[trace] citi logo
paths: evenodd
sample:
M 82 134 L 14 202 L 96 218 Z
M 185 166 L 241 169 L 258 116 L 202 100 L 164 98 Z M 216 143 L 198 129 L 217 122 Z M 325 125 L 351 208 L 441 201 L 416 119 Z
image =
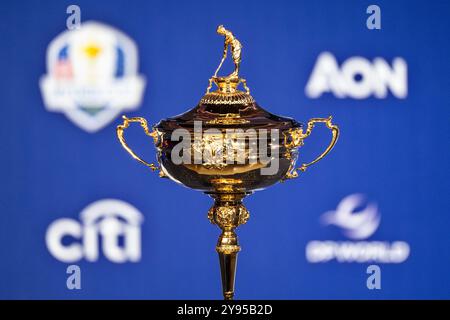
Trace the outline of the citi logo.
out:
M 98 260 L 101 252 L 110 261 L 115 263 L 136 262 L 140 261 L 141 255 L 141 224 L 143 220 L 143 215 L 133 206 L 123 201 L 114 199 L 104 199 L 95 202 L 87 206 L 80 214 L 80 218 L 81 222 L 73 219 L 65 218 L 58 219 L 49 225 L 46 234 L 46 244 L 51 255 L 61 262 L 70 263 L 76 262 L 84 259 L 93 263 Z
M 395 241 L 391 242 L 378 240 L 370 241 L 365 240 L 374 234 L 380 225 L 381 216 L 376 203 L 368 203 L 365 196 L 361 194 L 353 194 L 342 199 L 335 210 L 329 211 L 322 215 L 321 220 L 324 225 L 333 225 L 339 227 L 345 236 L 354 241 L 314 240 L 307 243 L 306 250 L 306 258 L 309 263 L 322 263 L 334 260 L 338 262 L 345 262 L 366 263 L 370 262 L 385 263 L 402 263 L 407 259 L 410 253 L 410 247 L 408 243 L 404 241 Z
M 379 99 L 385 99 L 388 95 L 389 90 L 394 97 L 401 99 L 406 98 L 408 93 L 407 64 L 403 58 L 399 57 L 394 58 L 391 65 L 382 58 L 376 57 L 372 62 L 363 57 L 356 56 L 348 58 L 340 66 L 332 53 L 324 52 L 318 56 L 316 63 L 306 86 L 305 91 L 306 96 L 313 99 L 321 97 L 325 93 L 331 93 L 338 98 L 343 98 L 364 99 L 372 96 Z

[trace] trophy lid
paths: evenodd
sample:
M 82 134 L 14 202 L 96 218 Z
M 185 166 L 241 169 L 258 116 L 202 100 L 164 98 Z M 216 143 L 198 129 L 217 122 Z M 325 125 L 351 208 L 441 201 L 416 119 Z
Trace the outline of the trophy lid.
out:
M 209 85 L 204 96 L 200 100 L 199 104 L 190 110 L 180 115 L 160 121 L 155 127 L 159 132 L 170 132 L 178 128 L 193 129 L 195 121 L 201 121 L 203 128 L 234 129 L 239 128 L 246 129 L 250 128 L 257 129 L 278 129 L 282 131 L 303 126 L 294 119 L 275 115 L 265 110 L 259 106 L 251 95 L 245 79 L 239 77 L 239 73 L 241 58 L 241 52 L 242 46 L 230 31 L 226 30 L 223 26 L 219 26 L 217 32 L 225 37 L 225 48 L 223 57 L 214 75 L 209 81 Z M 230 49 L 235 68 L 233 72 L 227 76 L 221 77 L 217 75 L 227 55 L 228 48 Z M 245 91 L 238 89 L 241 83 Z M 211 91 L 214 84 L 217 87 L 215 91 Z
M 180 115 L 160 121 L 155 128 L 163 132 L 172 131 L 178 128 L 183 128 L 187 129 L 194 128 L 194 121 L 202 121 L 203 128 L 225 128 L 223 129 L 234 128 L 274 129 L 285 130 L 301 126 L 301 124 L 291 118 L 283 117 L 275 115 L 265 110 L 258 105 L 249 94 L 241 91 L 237 91 L 233 94 L 226 94 L 219 96 L 207 94 L 202 98 L 197 106 L 190 110 Z

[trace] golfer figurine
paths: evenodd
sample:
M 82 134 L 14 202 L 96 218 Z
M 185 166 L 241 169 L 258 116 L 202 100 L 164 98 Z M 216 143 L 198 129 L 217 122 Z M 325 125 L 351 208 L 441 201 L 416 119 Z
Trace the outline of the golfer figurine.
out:
M 217 29 L 217 33 L 225 37 L 224 46 L 223 57 L 216 71 L 215 72 L 214 77 L 217 78 L 217 74 L 221 67 L 227 56 L 228 47 L 230 47 L 231 53 L 235 67 L 233 72 L 225 78 L 235 79 L 238 78 L 239 69 L 241 60 L 241 50 L 242 46 L 240 42 L 234 37 L 233 33 L 229 31 L 221 24 Z

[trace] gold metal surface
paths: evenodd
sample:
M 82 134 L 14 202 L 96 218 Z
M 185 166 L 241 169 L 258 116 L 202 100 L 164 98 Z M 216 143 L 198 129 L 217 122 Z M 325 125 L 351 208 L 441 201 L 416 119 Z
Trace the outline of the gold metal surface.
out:
M 313 118 L 308 121 L 305 131 L 294 119 L 274 115 L 259 107 L 251 95 L 245 79 L 239 77 L 242 45 L 231 32 L 220 25 L 216 31 L 225 37 L 222 59 L 213 76 L 209 81 L 209 85 L 198 106 L 181 115 L 163 120 L 150 131 L 144 118 L 137 117 L 131 118 L 123 117 L 123 123 L 117 127 L 117 136 L 124 149 L 135 159 L 155 171 L 159 168 L 152 163 L 147 162 L 135 154 L 125 141 L 124 130 L 133 122 L 139 123 L 147 136 L 151 136 L 157 149 L 161 176 L 166 176 L 176 182 L 193 189 L 203 191 L 215 200 L 207 215 L 210 222 L 218 226 L 221 232 L 216 245 L 221 271 L 223 298 L 229 300 L 234 298 L 237 256 L 241 249 L 235 229 L 249 220 L 250 215 L 242 200 L 256 190 L 260 190 L 280 181 L 297 177 L 298 170 L 303 171 L 323 158 L 332 150 L 339 137 L 339 128 L 333 123 L 331 118 Z M 311 135 L 314 126 L 319 123 L 324 123 L 331 130 L 332 138 L 326 149 L 315 159 L 296 168 L 295 164 L 298 156 L 298 149 L 304 144 L 304 140 Z M 259 128 L 267 128 L 278 130 L 274 141 L 269 142 L 282 152 L 277 153 L 278 167 L 277 171 L 268 175 L 263 174 L 261 169 L 265 168 L 271 164 L 271 158 L 260 156 L 273 153 L 268 144 L 256 155 L 247 149 Z M 191 135 L 191 143 L 186 150 L 189 159 L 196 154 L 202 155 L 202 162 L 175 163 L 171 157 L 175 143 L 169 138 L 176 129 L 182 129 Z M 217 76 L 227 56 L 229 49 L 235 66 L 234 71 L 227 76 Z M 201 121 L 209 127 L 216 126 L 218 130 L 211 133 L 202 132 L 200 138 L 196 138 L 193 126 L 194 121 Z M 226 133 L 231 128 L 236 132 L 246 130 L 254 132 L 242 140 Z M 245 160 L 241 162 L 227 161 L 238 155 Z M 217 88 L 214 92 L 210 92 L 214 84 Z M 238 90 L 241 84 L 245 91 Z M 264 141 L 269 140 L 265 134 Z
M 227 114 L 222 114 L 218 117 L 212 120 L 205 122 L 208 124 L 220 124 L 227 125 L 244 124 L 249 123 L 249 120 L 243 119 L 239 114 L 231 113 L 225 113 Z
M 210 195 L 216 200 L 208 213 L 208 218 L 210 222 L 220 227 L 222 231 L 216 246 L 216 250 L 219 256 L 222 279 L 223 294 L 225 300 L 231 300 L 234 296 L 234 291 L 237 260 L 237 255 L 241 248 L 238 242 L 238 238 L 235 230 L 238 226 L 247 222 L 250 216 L 248 211 L 242 203 L 242 199 L 246 196 L 242 193 L 237 193 L 223 194 L 219 193 Z
M 213 92 L 208 91 L 213 87 L 211 83 L 207 89 L 207 93 L 201 98 L 200 102 L 201 104 L 226 105 L 246 105 L 251 104 L 255 102 L 253 98 L 249 93 L 240 91 L 238 90 L 231 94 L 224 94 L 217 91 Z M 216 83 L 212 78 L 213 83 Z
M 145 134 L 153 138 L 155 145 L 157 144 L 158 140 L 158 135 L 157 131 L 150 132 L 147 123 L 146 119 L 141 117 L 127 118 L 126 116 L 122 116 L 123 120 L 123 124 L 118 126 L 116 130 L 117 136 L 122 146 L 134 159 L 147 166 L 153 171 L 158 170 L 158 167 L 152 163 L 149 163 L 137 156 L 134 152 L 128 145 L 124 137 L 124 130 L 129 127 L 130 123 L 135 122 L 139 123 L 144 130 Z
M 185 164 L 184 166 L 202 175 L 215 175 L 228 176 L 251 171 L 262 168 L 266 166 L 266 164 L 260 162 L 253 164 L 246 164 L 242 165 L 238 164 L 232 164 L 230 165 L 224 164 L 220 166 L 218 165 L 213 165 L 209 166 L 202 164 Z

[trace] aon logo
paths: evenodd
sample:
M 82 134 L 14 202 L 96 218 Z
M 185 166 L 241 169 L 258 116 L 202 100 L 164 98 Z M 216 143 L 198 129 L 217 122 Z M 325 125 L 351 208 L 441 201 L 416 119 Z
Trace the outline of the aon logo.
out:
M 394 97 L 402 99 L 407 97 L 408 86 L 407 81 L 407 65 L 404 59 L 399 57 L 393 59 L 391 67 L 383 58 L 376 57 L 372 62 L 364 58 L 356 56 L 349 58 L 339 66 L 334 56 L 328 52 L 320 53 L 304 92 L 310 98 L 318 98 L 324 93 L 331 93 L 338 98 L 345 98 L 364 99 L 373 96 L 380 99 L 388 97 L 388 88 Z

